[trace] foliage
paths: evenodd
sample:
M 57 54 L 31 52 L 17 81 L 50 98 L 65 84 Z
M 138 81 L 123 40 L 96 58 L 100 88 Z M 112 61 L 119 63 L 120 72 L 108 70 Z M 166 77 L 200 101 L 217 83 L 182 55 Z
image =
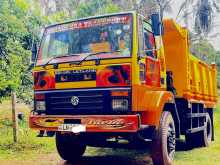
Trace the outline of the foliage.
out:
M 65 20 L 69 20 L 69 19 L 85 17 L 92 16 L 98 14 L 111 13 L 120 11 L 121 9 L 122 8 L 117 5 L 116 5 L 111 1 L 113 0 L 89 0 L 85 2 L 86 1 L 81 0 L 75 1 L 76 0 L 71 0 L 65 1 L 67 0 L 52 1 L 46 0 L 42 0 L 40 4 L 42 5 L 40 6 L 46 7 L 42 11 L 46 17 L 49 23 L 59 22 L 63 22 Z M 49 7 L 51 4 L 52 8 Z
M 216 54 L 217 55 L 216 62 L 218 67 L 220 68 L 220 51 L 217 51 Z
M 219 89 L 220 87 L 220 51 L 217 51 L 216 54 L 216 61 L 218 72 L 217 73 L 218 87 Z
M 55 147 L 53 139 L 49 138 L 40 139 L 36 137 L 37 133 L 36 131 L 31 130 L 28 126 L 28 118 L 30 110 L 26 105 L 20 103 L 15 105 L 18 112 L 24 114 L 24 119 L 18 121 L 18 143 L 14 143 L 13 141 L 13 137 L 11 111 L 10 102 L 8 101 L 3 101 L 3 102 L 0 106 L 0 153 L 1 157 L 0 159 L 4 158 L 4 154 L 6 156 L 11 156 L 16 159 L 20 159 L 21 160 L 27 158 L 27 153 L 29 156 L 33 153 L 47 153 L 48 151 L 52 152 L 55 148 Z
M 207 63 L 211 63 L 216 61 L 217 56 L 217 52 L 216 51 L 212 45 L 208 40 L 199 40 L 199 41 L 192 43 L 191 50 L 192 53 L 201 59 L 207 62 Z
M 76 17 L 78 18 L 92 16 L 97 14 L 112 13 L 120 11 L 120 9 L 109 0 L 101 0 L 103 1 L 98 0 L 94 0 L 92 1 L 88 1 L 87 3 L 83 3 L 79 5 L 76 11 Z
M 34 36 L 38 36 L 34 30 L 41 25 L 41 19 L 39 15 L 35 15 L 31 12 L 29 3 L 25 0 L 9 0 L 11 1 L 0 0 L 0 23 L 1 21 L 0 28 L 0 77 L 1 75 L 0 84 L 0 99 L 4 97 L 9 95 L 11 91 L 16 91 L 19 97 L 22 96 L 22 98 L 26 100 L 30 100 L 29 95 L 28 97 L 24 96 L 27 90 L 22 90 L 31 86 L 32 82 L 30 78 L 31 73 L 29 69 L 30 57 L 31 53 L 30 52 L 32 40 Z

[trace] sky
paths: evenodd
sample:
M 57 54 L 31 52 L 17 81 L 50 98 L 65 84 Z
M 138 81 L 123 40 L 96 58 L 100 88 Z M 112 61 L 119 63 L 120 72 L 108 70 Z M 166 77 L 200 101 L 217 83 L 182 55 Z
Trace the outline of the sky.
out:
M 214 21 L 215 23 L 214 24 L 215 26 L 211 31 L 209 35 L 208 40 L 212 43 L 215 48 L 215 49 L 220 51 L 220 13 L 216 15 L 215 14 Z M 170 17 L 174 19 L 176 19 L 176 17 L 178 12 L 178 8 L 179 10 L 180 6 L 184 0 L 172 0 L 171 3 L 172 9 L 172 13 L 166 14 L 165 13 L 165 17 Z M 193 22 L 191 21 L 193 21 L 193 17 L 192 17 L 188 20 L 190 20 L 189 26 L 192 27 Z M 181 25 L 185 26 L 185 24 L 179 20 L 178 19 L 178 23 L 183 24 Z M 193 9 L 193 4 L 191 8 L 189 11 L 192 11 Z M 217 36 L 216 34 L 217 32 Z

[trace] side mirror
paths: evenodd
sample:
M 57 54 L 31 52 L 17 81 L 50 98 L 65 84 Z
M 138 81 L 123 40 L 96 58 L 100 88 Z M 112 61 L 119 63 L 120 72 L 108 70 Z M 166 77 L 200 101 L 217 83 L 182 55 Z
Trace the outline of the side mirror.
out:
M 159 13 L 156 13 L 151 15 L 152 25 L 152 29 L 155 36 L 159 36 L 163 35 L 163 24 Z
M 37 57 L 37 44 L 35 43 L 33 43 L 31 51 L 32 51 L 31 63 L 34 63 Z

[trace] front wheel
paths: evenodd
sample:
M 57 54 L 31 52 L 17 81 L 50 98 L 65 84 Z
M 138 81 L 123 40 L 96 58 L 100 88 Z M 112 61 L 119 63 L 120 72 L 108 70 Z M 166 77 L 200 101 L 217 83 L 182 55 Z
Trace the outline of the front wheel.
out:
M 73 162 L 79 161 L 82 156 L 84 153 L 86 149 L 86 145 L 82 142 L 82 140 L 79 135 L 65 134 L 59 133 L 61 132 L 57 132 L 56 135 L 56 144 L 57 150 L 60 156 L 65 160 L 67 160 Z
M 154 165 L 172 165 L 173 160 L 175 151 L 176 143 L 175 125 L 174 122 L 173 118 L 170 112 L 166 111 L 165 110 L 162 114 L 159 127 L 157 131 L 153 140 L 152 147 L 152 158 Z

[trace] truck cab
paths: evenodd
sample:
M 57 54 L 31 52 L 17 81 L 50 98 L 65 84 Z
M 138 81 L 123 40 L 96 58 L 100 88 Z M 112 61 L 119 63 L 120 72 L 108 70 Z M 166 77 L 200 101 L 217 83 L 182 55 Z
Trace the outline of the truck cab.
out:
M 143 143 L 151 141 L 154 146 L 152 149 L 152 157 L 154 162 L 158 164 L 172 164 L 173 157 L 175 150 L 175 139 L 181 135 L 186 133 L 187 128 L 181 127 L 181 121 L 187 122 L 181 117 L 187 115 L 183 112 L 179 113 L 177 108 L 175 91 L 170 89 L 175 89 L 172 74 L 166 74 L 173 72 L 167 70 L 164 45 L 163 42 L 163 23 L 158 13 L 149 15 L 148 17 L 140 15 L 136 11 L 128 12 L 86 18 L 49 26 L 45 29 L 41 43 L 37 55 L 35 56 L 35 66 L 33 70 L 34 84 L 34 108 L 33 112 L 30 116 L 30 127 L 39 130 L 56 131 L 56 136 L 57 150 L 62 158 L 66 160 L 78 160 L 83 154 L 87 145 L 96 146 L 110 146 L 109 139 L 115 138 L 115 144 L 120 144 L 120 139 L 127 140 L 128 144 L 139 141 Z M 204 123 L 200 125 L 205 126 L 205 119 L 199 121 Z

